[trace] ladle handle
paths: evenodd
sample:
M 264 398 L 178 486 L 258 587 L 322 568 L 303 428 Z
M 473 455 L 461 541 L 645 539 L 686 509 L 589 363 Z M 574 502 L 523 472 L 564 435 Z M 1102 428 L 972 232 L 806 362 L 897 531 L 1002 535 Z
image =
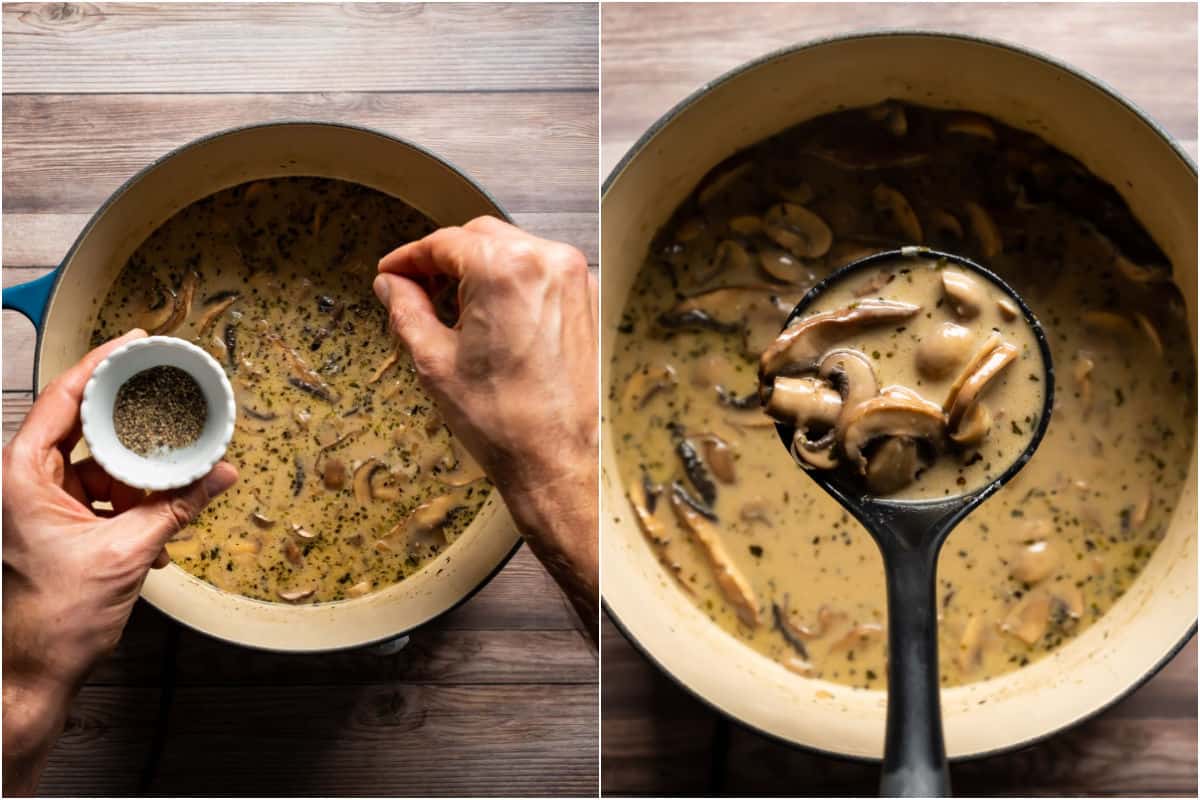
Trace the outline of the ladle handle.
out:
M 884 557 L 889 613 L 888 708 L 881 796 L 910 797 L 948 796 L 950 789 L 940 711 L 935 574 L 937 547 L 907 547 L 896 543 Z

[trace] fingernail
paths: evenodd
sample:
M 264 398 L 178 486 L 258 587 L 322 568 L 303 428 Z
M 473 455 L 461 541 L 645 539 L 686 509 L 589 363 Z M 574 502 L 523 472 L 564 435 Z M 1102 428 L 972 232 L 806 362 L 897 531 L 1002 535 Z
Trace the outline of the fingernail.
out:
M 216 496 L 228 489 L 236 482 L 238 476 L 236 470 L 229 464 L 222 462 L 203 478 L 203 486 L 207 495 L 211 498 Z
M 373 283 L 374 292 L 382 303 L 387 304 L 390 296 L 390 280 L 384 275 L 378 275 Z

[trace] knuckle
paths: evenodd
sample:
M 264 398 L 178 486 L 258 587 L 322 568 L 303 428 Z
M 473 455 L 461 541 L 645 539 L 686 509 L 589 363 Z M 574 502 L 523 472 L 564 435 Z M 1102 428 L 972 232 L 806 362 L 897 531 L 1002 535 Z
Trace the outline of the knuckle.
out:
M 172 498 L 166 504 L 164 512 L 173 531 L 180 531 L 189 524 L 197 513 L 192 501 L 185 497 L 181 496 Z
M 554 269 L 562 275 L 569 278 L 582 280 L 588 270 L 587 259 L 581 251 L 570 245 L 555 242 L 549 249 L 547 256 Z

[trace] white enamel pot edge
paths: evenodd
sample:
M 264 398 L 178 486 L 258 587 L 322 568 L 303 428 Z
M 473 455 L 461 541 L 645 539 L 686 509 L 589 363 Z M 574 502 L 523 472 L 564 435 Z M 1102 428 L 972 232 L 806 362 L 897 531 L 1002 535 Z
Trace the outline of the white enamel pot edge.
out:
M 1143 113 L 1098 82 L 1044 56 L 1000 43 L 949 34 L 895 31 L 838 37 L 771 53 L 704 86 L 653 125 L 610 174 L 602 196 L 602 386 L 609 387 L 614 335 L 628 292 L 652 235 L 708 169 L 730 155 L 790 125 L 833 110 L 896 97 L 931 105 L 980 111 L 1042 136 L 1121 189 L 1132 208 L 1170 257 L 1187 305 L 1194 352 L 1196 331 L 1196 168 Z M 602 576 L 606 610 L 635 646 L 689 692 L 740 723 L 780 740 L 838 756 L 876 760 L 882 753 L 885 696 L 797 676 L 747 648 L 712 624 L 665 576 L 637 528 L 616 471 L 613 444 L 606 428 L 602 436 Z M 1084 634 L 1040 662 L 1001 678 L 942 692 L 948 752 L 954 758 L 971 758 L 1030 744 L 1098 713 L 1143 683 L 1190 639 L 1196 624 L 1196 465 L 1194 460 L 1165 539 L 1138 580 L 1110 612 Z
M 286 120 L 230 129 L 197 139 L 156 160 L 120 187 L 88 222 L 57 271 L 39 326 L 35 365 L 35 385 L 39 390 L 85 353 L 99 305 L 126 259 L 146 236 L 183 207 L 217 191 L 249 180 L 292 175 L 338 178 L 359 183 L 405 200 L 441 225 L 461 224 L 482 213 L 509 219 L 499 204 L 460 170 L 425 149 L 382 132 L 335 123 Z M 222 640 L 259 649 L 284 652 L 319 652 L 361 646 L 396 638 L 444 614 L 466 600 L 498 573 L 520 546 L 520 538 L 497 492 L 492 493 L 479 514 L 455 544 L 407 580 L 362 598 L 326 604 L 296 605 L 262 602 L 224 592 L 172 565 L 150 573 L 142 589 L 143 598 L 182 624 Z

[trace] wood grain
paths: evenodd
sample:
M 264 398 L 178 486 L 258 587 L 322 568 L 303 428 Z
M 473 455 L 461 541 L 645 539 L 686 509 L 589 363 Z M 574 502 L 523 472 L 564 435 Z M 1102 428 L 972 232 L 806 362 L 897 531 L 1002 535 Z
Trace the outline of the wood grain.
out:
M 417 142 L 459 167 L 496 196 L 508 212 L 596 212 L 596 98 L 594 93 L 371 94 L 308 93 L 292 95 L 5 95 L 3 122 L 5 212 L 91 213 L 128 178 L 155 159 L 200 136 L 235 126 L 282 119 L 338 121 L 371 127 Z
M 168 743 L 149 788 L 151 794 L 275 796 L 409 795 L 418 787 L 433 795 L 579 795 L 595 793 L 595 750 L 580 746 L 597 727 L 594 686 L 495 686 L 449 687 L 418 684 L 335 687 L 181 687 L 175 691 L 166 734 Z M 154 728 L 159 692 L 152 688 L 87 686 L 74 705 L 67 731 L 54 752 L 40 790 L 45 795 L 135 794 Z
M 529 231 L 575 244 L 597 263 L 598 11 L 592 4 L 5 4 L 3 14 L 4 157 L 3 280 L 6 287 L 41 275 L 60 261 L 92 212 L 127 178 L 168 150 L 221 128 L 283 118 L 319 119 L 373 127 L 424 145 L 472 175 Z M 524 547 L 492 581 L 463 606 L 412 634 L 408 648 L 386 657 L 370 649 L 306 656 L 260 653 L 227 645 L 181 627 L 140 601 L 114 654 L 97 669 L 80 696 L 40 788 L 43 795 L 136 795 L 154 743 L 163 748 L 147 789 L 161 795 L 594 795 L 598 785 L 598 657 L 560 591 L 533 555 Z M 3 432 L 7 443 L 31 405 L 33 328 L 12 311 L 3 318 Z M 162 699 L 172 698 L 166 728 L 156 727 Z
M 874 29 L 934 29 L 996 38 L 1041 51 L 1098 77 L 1140 105 L 1196 158 L 1196 10 L 1192 5 L 1031 4 L 605 4 L 602 9 L 602 175 L 606 175 L 650 124 L 706 81 L 771 50 L 832 35 Z M 606 620 L 603 650 L 602 790 L 604 794 L 870 796 L 878 791 L 878 767 L 805 753 L 761 736 L 723 718 L 660 674 Z M 1086 725 L 1019 752 L 953 766 L 954 790 L 961 795 L 1196 795 L 1197 786 L 1197 644 L 1193 640 L 1159 675 L 1127 699 Z
M 748 3 L 695 5 L 607 4 L 602 9 L 602 172 L 606 176 L 628 148 L 652 122 L 704 83 L 749 60 L 776 49 L 832 35 L 868 30 L 921 29 L 961 33 L 998 39 L 1036 50 L 1094 75 L 1140 105 L 1196 158 L 1197 41 L 1195 8 L 1185 4 L 942 4 L 938 3 L 773 5 Z
M 593 90 L 597 85 L 597 20 L 594 4 L 550 4 L 218 4 L 22 3 L 3 6 L 4 86 L 9 93 L 103 93 L 115 90 L 143 93 L 248 92 L 338 92 L 525 91 L 551 89 Z
M 3 265 L 7 268 L 41 268 L 52 267 L 60 263 L 90 217 L 90 213 L 39 213 L 27 214 L 14 212 L 3 215 Z M 548 211 L 518 212 L 512 214 L 517 225 L 538 236 L 568 242 L 582 250 L 591 264 L 598 263 L 598 235 L 597 216 L 594 208 L 588 212 Z

